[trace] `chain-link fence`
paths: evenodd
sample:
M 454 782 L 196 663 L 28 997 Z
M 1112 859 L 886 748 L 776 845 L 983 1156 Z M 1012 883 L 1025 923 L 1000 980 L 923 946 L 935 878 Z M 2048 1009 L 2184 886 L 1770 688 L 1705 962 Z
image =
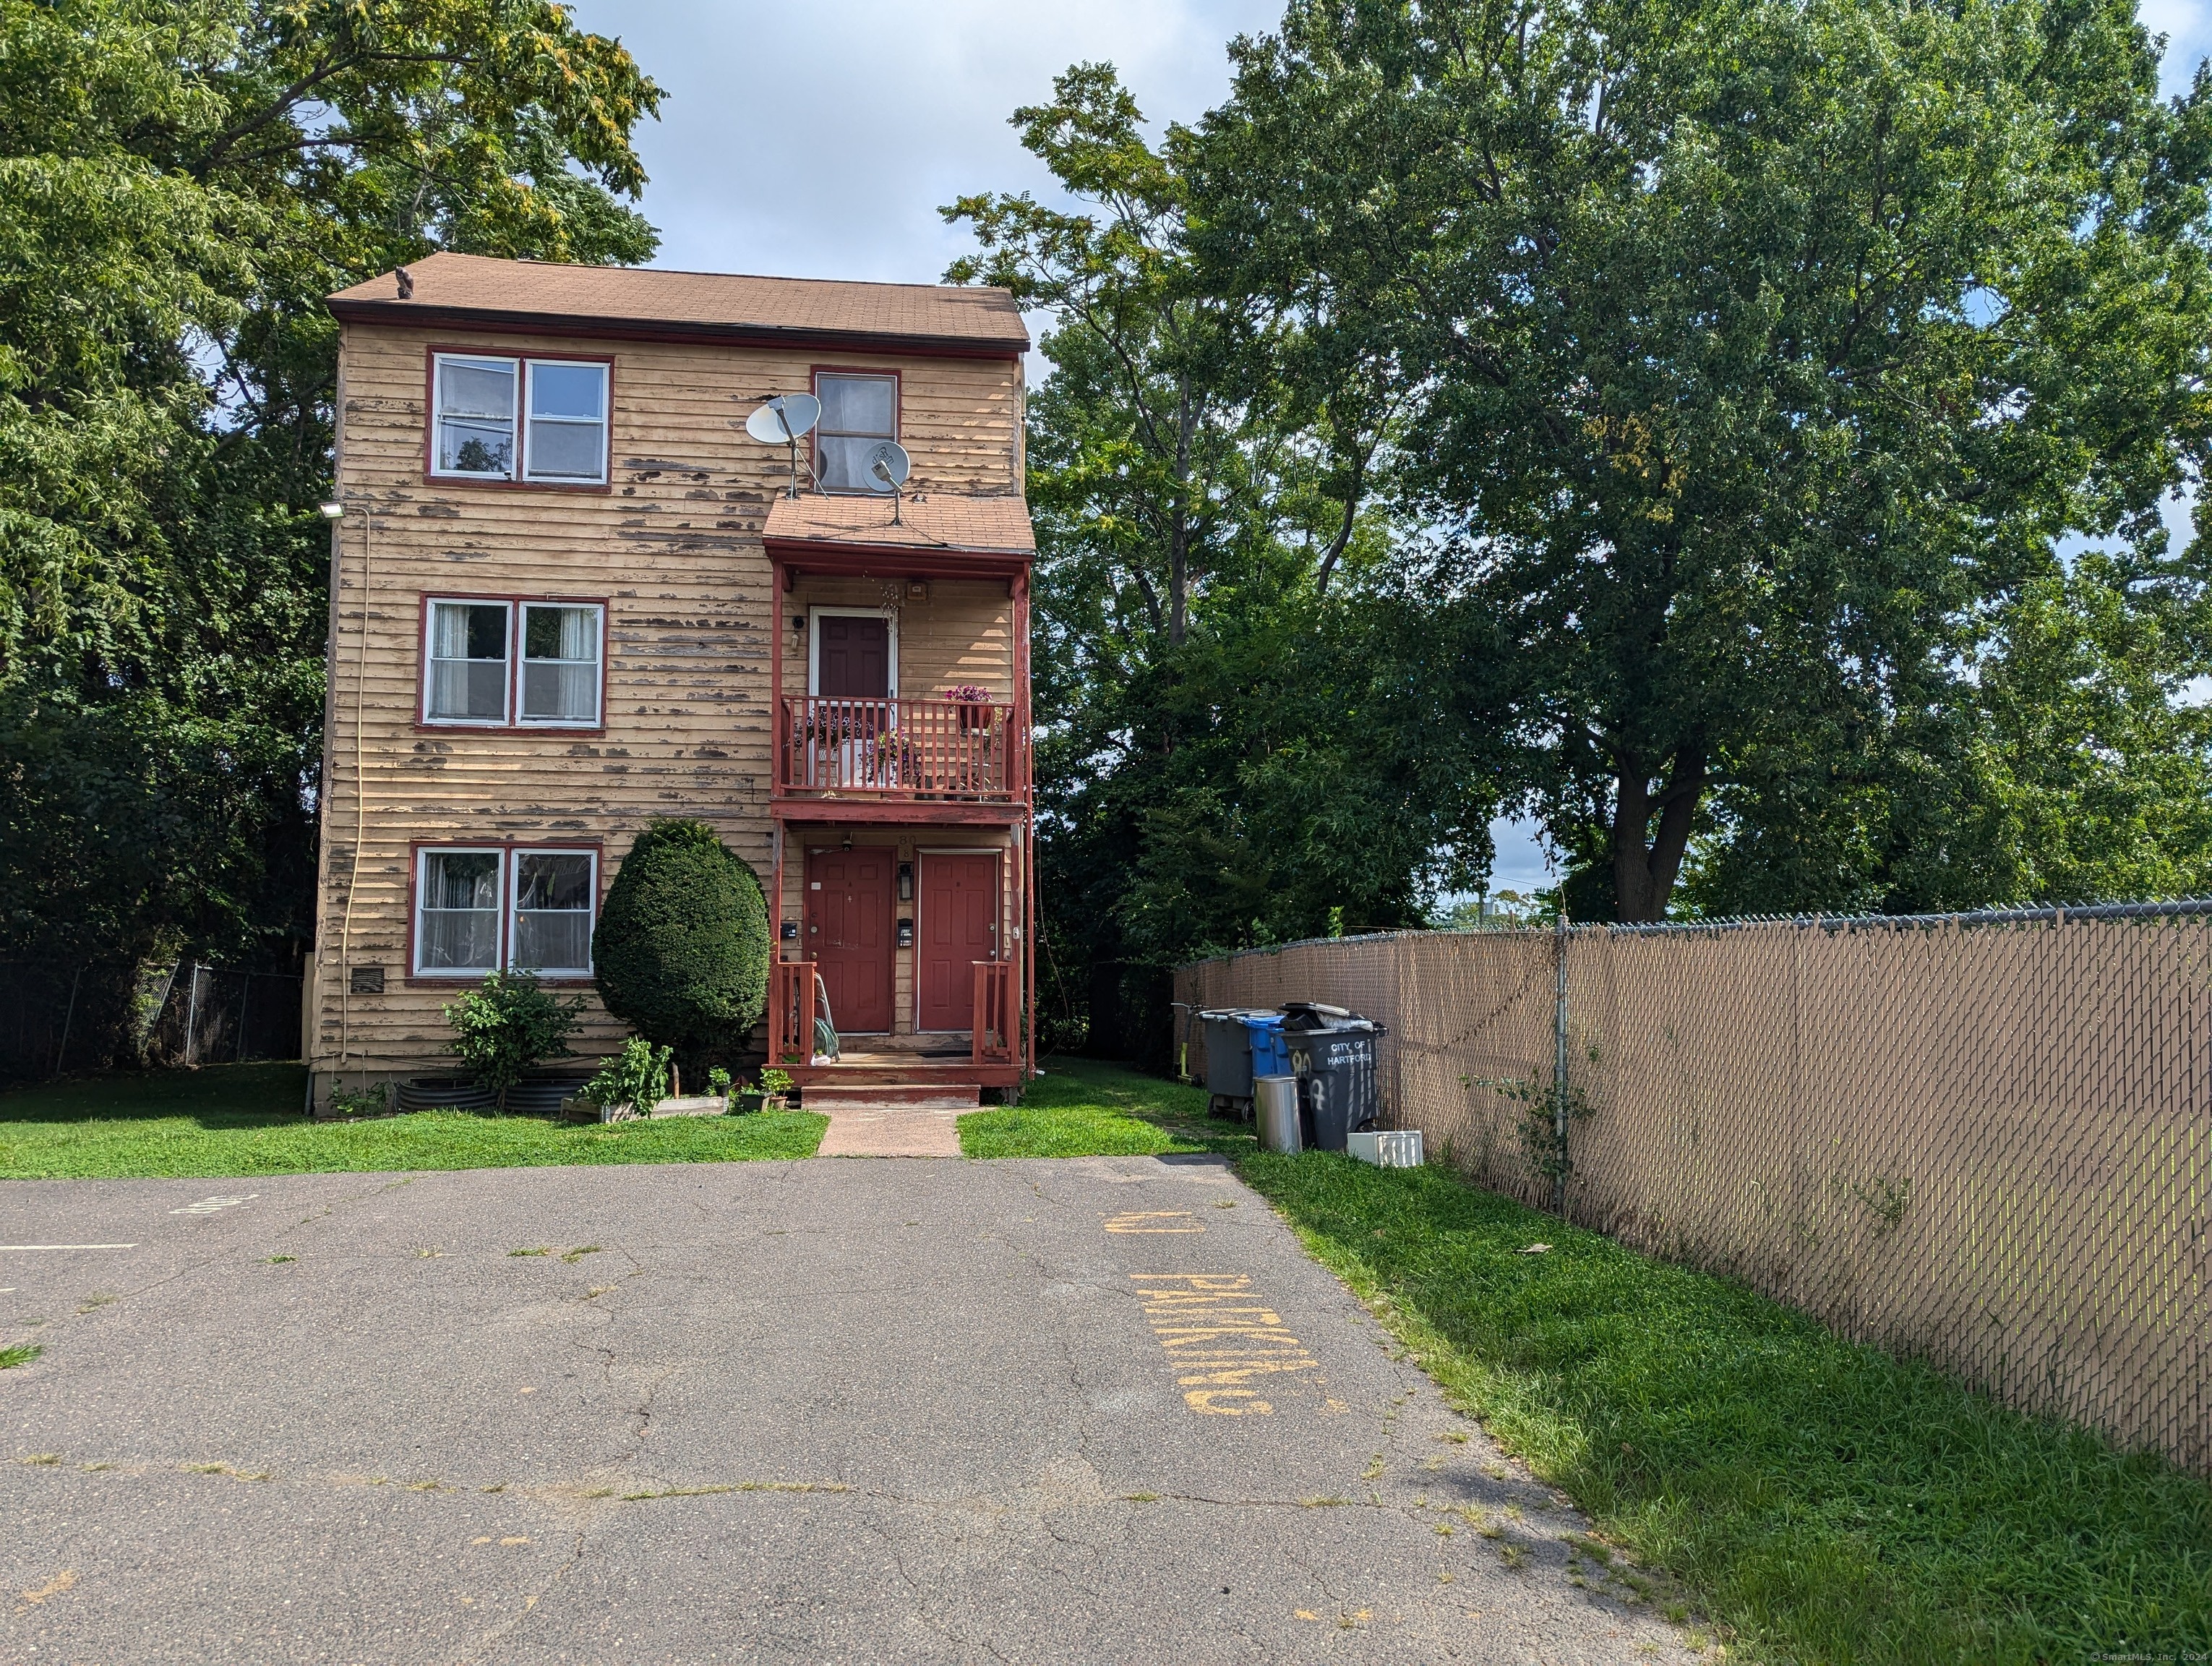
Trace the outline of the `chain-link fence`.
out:
M 2071 1418 L 2212 1474 L 2212 903 L 1928 917 L 1723 922 L 1698 927 L 1420 933 L 1309 943 L 1201 963 L 1177 974 L 1180 1032 L 1194 1076 L 1205 1072 L 1200 1009 L 1313 999 L 1350 1007 L 1389 1025 L 1380 1062 L 1387 1123 L 1422 1128 L 1431 1152 L 1481 1185 L 1548 1208 L 1561 1181 L 1569 1217 L 1644 1250 L 1739 1278 L 1854 1338 L 1932 1362 L 2024 1410 Z M 1566 1091 L 1556 1091 L 1564 961 Z M 1567 1110 L 1565 1160 L 1554 1131 Z
M 179 963 L 149 966 L 118 963 L 71 966 L 40 962 L 0 962 L 0 1080 L 36 1079 L 122 1065 L 182 1066 L 300 1057 L 301 976 Z

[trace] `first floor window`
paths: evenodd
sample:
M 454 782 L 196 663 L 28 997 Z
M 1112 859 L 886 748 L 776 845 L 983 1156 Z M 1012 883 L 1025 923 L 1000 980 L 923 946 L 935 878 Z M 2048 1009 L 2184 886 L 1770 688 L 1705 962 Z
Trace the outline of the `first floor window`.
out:
M 591 943 L 595 918 L 598 853 L 592 850 L 486 848 L 437 848 L 418 850 L 416 884 L 415 974 L 426 976 L 470 976 L 505 968 L 551 976 L 588 976 L 592 971 Z
M 515 968 L 549 973 L 590 973 L 595 860 L 589 852 L 517 851 L 514 857 L 514 933 L 511 963 Z
M 428 604 L 428 673 L 424 715 L 431 722 L 504 724 L 507 710 L 509 608 L 506 602 L 437 600 Z
M 503 854 L 496 850 L 430 850 L 421 853 L 422 871 L 418 881 L 417 970 L 431 974 L 492 971 L 499 965 L 501 939 L 501 872 Z

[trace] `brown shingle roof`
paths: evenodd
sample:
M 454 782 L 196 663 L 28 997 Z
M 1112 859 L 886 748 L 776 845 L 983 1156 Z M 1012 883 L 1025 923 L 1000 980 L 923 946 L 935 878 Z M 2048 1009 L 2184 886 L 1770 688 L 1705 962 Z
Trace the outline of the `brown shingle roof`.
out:
M 994 554 L 1034 555 L 1035 539 L 1024 500 L 1012 496 L 978 496 L 933 494 L 906 499 L 901 508 L 902 525 L 892 525 L 892 502 L 886 496 L 804 496 L 797 499 L 779 496 L 772 505 L 763 529 L 765 539 L 789 544 L 828 544 Z
M 387 273 L 329 296 L 331 310 L 342 319 L 361 322 L 501 325 L 538 332 L 890 345 L 1000 356 L 1024 352 L 1030 342 L 1016 302 L 1006 289 L 787 278 L 516 261 L 441 252 L 410 266 L 413 298 L 400 301 L 395 275 Z

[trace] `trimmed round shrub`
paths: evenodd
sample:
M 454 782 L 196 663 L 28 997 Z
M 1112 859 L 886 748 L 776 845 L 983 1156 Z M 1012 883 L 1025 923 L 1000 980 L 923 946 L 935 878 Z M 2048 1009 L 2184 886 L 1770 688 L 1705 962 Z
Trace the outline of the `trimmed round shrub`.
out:
M 652 1042 L 674 1049 L 684 1059 L 743 1051 L 765 1009 L 769 949 L 765 899 L 758 877 L 702 820 L 654 820 L 637 836 L 610 888 L 592 941 L 597 987 L 606 1009 Z

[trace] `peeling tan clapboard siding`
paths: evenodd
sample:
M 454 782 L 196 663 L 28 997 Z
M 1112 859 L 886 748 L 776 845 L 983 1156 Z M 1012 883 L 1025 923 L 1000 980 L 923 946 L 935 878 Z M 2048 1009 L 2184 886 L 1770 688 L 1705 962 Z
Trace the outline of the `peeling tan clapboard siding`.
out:
M 435 1069 L 449 1033 L 438 1009 L 462 984 L 407 981 L 411 851 L 414 842 L 596 842 L 604 848 L 603 885 L 647 818 L 665 813 L 701 815 L 766 878 L 769 872 L 770 656 L 786 636 L 778 617 L 817 599 L 835 604 L 866 581 L 811 581 L 775 598 L 759 528 L 787 472 L 783 457 L 743 435 L 744 416 L 768 393 L 807 391 L 816 360 L 805 355 L 687 345 L 348 326 L 341 346 L 341 488 L 349 512 L 338 526 L 319 934 L 307 1034 L 314 1067 L 368 1072 Z M 607 600 L 605 733 L 585 737 L 419 727 L 421 599 L 428 594 L 601 597 Z M 424 480 L 427 352 L 434 345 L 514 354 L 574 354 L 613 360 L 612 486 L 605 493 L 462 486 Z M 992 494 L 1018 489 L 1019 366 L 1004 362 L 834 356 L 836 366 L 899 373 L 902 441 L 914 457 L 913 489 Z M 964 681 L 1012 695 L 1011 607 L 1002 586 L 938 582 L 927 603 L 900 605 L 901 692 L 917 698 Z M 384 967 L 386 994 L 349 997 L 341 947 L 350 890 L 350 964 Z M 581 1050 L 604 1052 L 621 1031 L 592 1002 Z M 787 690 L 805 689 L 805 643 L 783 641 Z M 899 1010 L 911 1012 L 911 977 L 901 956 Z

